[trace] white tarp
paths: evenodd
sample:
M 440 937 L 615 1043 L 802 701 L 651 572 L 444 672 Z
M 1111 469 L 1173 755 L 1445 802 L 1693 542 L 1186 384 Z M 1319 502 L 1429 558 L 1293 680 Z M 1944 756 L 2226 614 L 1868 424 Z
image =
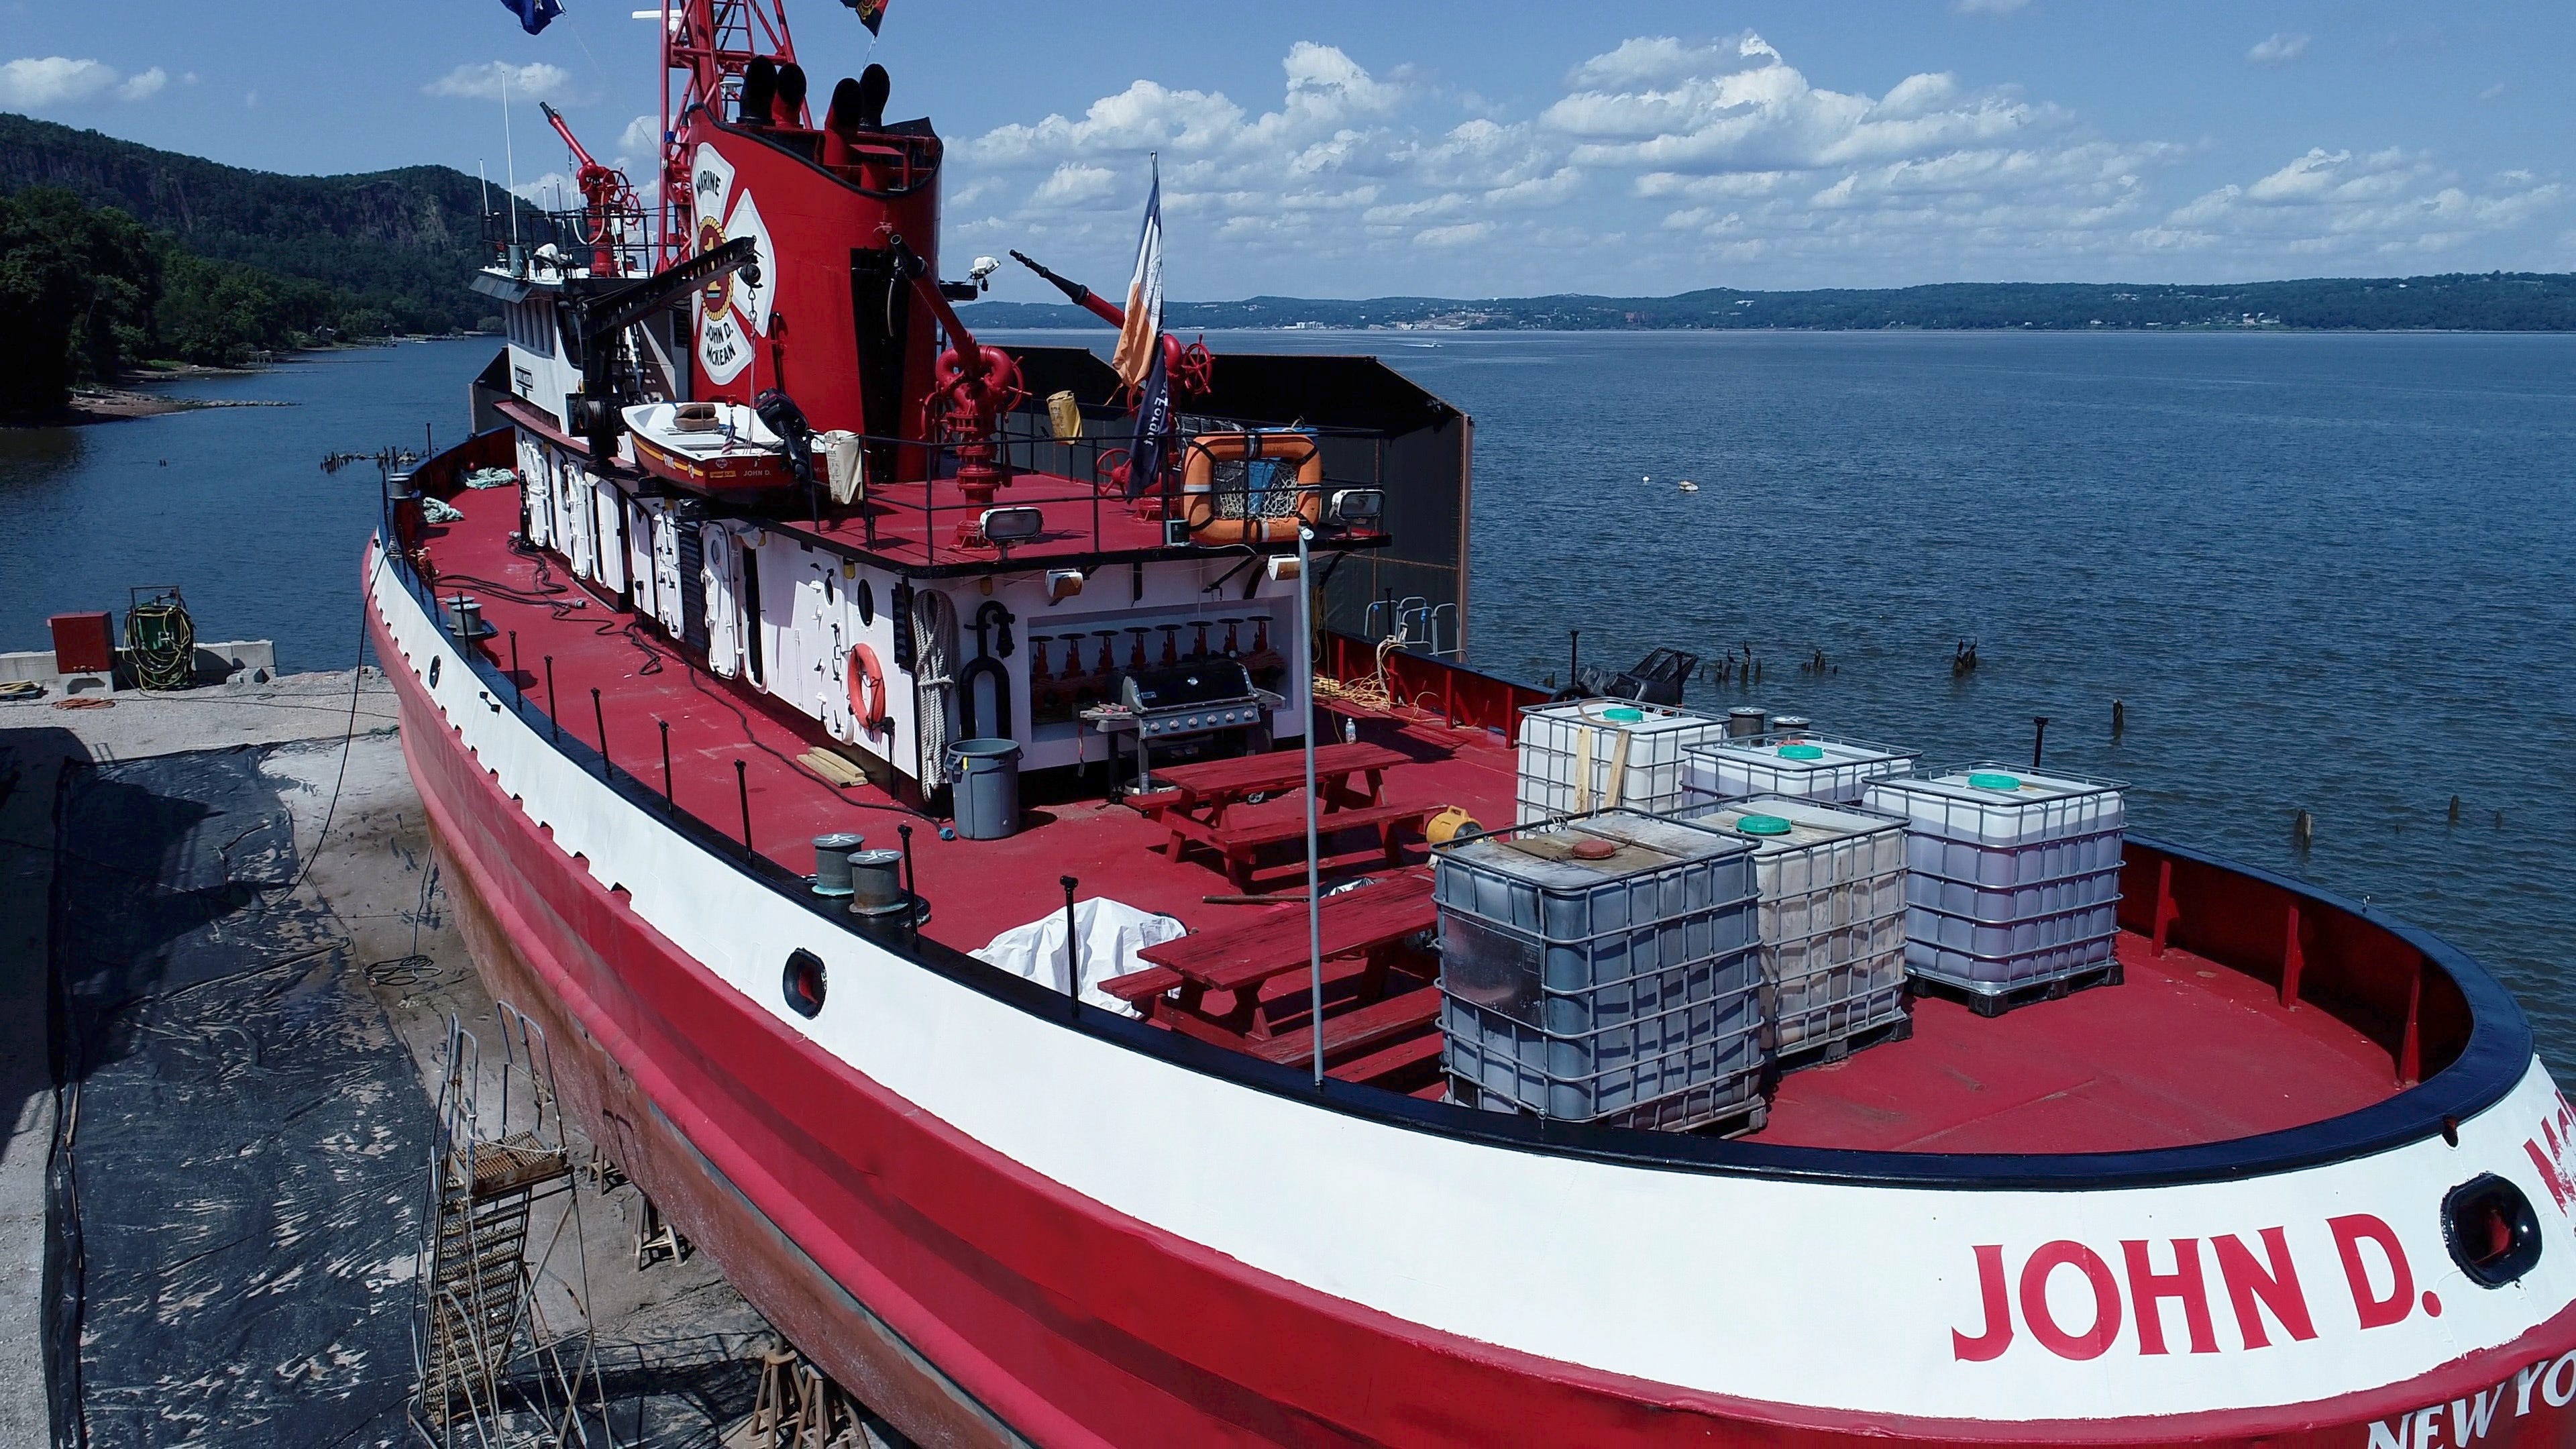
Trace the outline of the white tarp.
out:
M 1187 929 L 1174 917 L 1146 912 L 1120 902 L 1098 897 L 1077 901 L 1073 912 L 1082 944 L 1083 1002 L 1133 1016 L 1133 1007 L 1099 990 L 1099 982 L 1147 967 L 1137 954 L 1141 949 L 1181 937 Z M 1043 918 L 1001 933 L 985 947 L 971 955 L 1062 993 L 1068 986 L 1065 913 L 1060 909 Z

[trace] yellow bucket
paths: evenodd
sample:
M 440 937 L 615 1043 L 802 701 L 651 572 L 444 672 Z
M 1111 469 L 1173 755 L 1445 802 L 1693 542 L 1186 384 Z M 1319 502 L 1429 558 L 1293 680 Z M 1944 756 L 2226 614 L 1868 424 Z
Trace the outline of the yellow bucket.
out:
M 1083 421 L 1075 395 L 1070 390 L 1054 393 L 1045 400 L 1054 438 L 1060 441 L 1073 441 L 1081 438 Z

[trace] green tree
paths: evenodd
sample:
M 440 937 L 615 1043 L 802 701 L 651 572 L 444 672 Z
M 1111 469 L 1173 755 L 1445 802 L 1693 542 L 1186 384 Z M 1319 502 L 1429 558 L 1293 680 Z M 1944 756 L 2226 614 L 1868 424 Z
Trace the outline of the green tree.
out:
M 117 208 L 89 208 L 70 192 L 39 186 L 0 200 L 0 412 L 22 417 L 60 411 L 76 384 L 109 380 L 148 350 L 161 293 L 160 261 L 148 232 Z

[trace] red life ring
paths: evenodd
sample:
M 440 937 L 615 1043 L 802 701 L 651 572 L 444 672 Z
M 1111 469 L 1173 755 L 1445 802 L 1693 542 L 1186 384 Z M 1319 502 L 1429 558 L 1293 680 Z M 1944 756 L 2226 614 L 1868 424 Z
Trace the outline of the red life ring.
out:
M 860 643 L 851 649 L 846 673 L 850 707 L 863 732 L 874 734 L 891 730 L 891 719 L 887 703 L 888 698 L 883 668 L 870 647 Z

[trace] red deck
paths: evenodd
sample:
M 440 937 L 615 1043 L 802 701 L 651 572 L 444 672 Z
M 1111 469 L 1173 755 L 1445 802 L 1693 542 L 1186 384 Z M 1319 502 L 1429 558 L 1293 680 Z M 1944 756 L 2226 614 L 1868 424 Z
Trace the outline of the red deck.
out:
M 1760 1140 L 1799 1145 L 1962 1152 L 2143 1149 L 2233 1138 L 2319 1120 L 2383 1099 L 2397 1088 L 2390 1050 L 2321 1009 L 2284 1009 L 2273 986 L 2177 950 L 2160 957 L 2133 934 L 2121 940 L 2128 981 L 1987 1019 L 1943 1000 L 1918 1003 L 1914 1037 L 1787 1077 Z M 1239 923 L 1260 906 L 1209 904 L 1203 897 L 1234 891 L 1217 860 L 1202 852 L 1167 860 L 1168 828 L 1127 807 L 1095 800 L 1030 807 L 1021 834 L 1001 842 L 941 841 L 932 825 L 868 786 L 840 790 L 795 762 L 822 739 L 818 729 L 691 665 L 668 638 L 573 584 L 559 561 L 547 570 L 569 611 L 500 597 L 491 584 L 534 598 L 545 589 L 536 558 L 510 550 L 516 494 L 496 489 L 455 498 L 465 520 L 426 533 L 442 593 L 461 587 L 483 597 L 493 658 L 507 669 L 513 630 L 530 707 L 548 707 L 545 658 L 551 655 L 564 732 L 596 745 L 590 690 L 599 690 L 610 759 L 648 783 L 660 775 L 657 720 L 668 722 L 678 805 L 723 830 L 740 822 L 734 765 L 744 762 L 755 848 L 790 869 L 811 872 L 813 835 L 848 830 L 892 846 L 897 823 L 912 821 L 920 889 L 935 911 L 925 934 L 963 950 L 1061 908 L 1060 876 L 1078 876 L 1081 892 L 1176 916 L 1196 929 Z M 1377 714 L 1364 719 L 1363 735 L 1409 757 L 1384 777 L 1388 802 L 1462 806 L 1488 825 L 1509 820 L 1516 758 L 1493 731 L 1451 728 L 1437 716 Z M 1304 988 L 1301 972 L 1265 987 L 1274 1030 L 1293 1026 Z M 1326 846 L 1349 870 L 1384 869 L 1374 836 L 1361 831 Z M 1255 891 L 1302 884 L 1292 851 L 1255 878 Z M 1241 808 L 1231 821 L 1299 809 L 1294 799 Z M 1337 998 L 1359 972 L 1354 963 L 1334 970 Z
M 976 524 L 984 508 L 1035 507 L 1045 516 L 1045 527 L 1038 537 L 1010 547 L 1011 560 L 1035 562 L 1157 550 L 1165 546 L 1161 519 L 1112 492 L 1061 476 L 1029 473 L 1000 488 L 991 503 L 969 502 L 953 480 L 878 485 L 870 489 L 865 516 L 825 516 L 818 522 L 787 517 L 773 525 L 787 531 L 905 563 L 934 566 L 990 565 L 1001 557 L 990 545 L 969 546 L 959 543 L 960 526 Z

